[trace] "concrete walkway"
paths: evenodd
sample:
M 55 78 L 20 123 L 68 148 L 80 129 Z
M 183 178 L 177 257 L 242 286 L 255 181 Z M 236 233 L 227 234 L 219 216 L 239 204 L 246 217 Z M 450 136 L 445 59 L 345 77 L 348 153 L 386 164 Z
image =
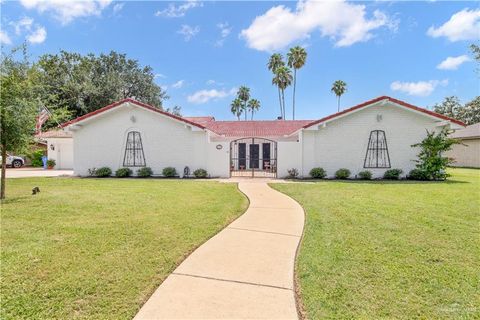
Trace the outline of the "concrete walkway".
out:
M 294 266 L 296 251 L 303 230 L 304 214 L 300 205 L 290 198 L 272 189 L 264 182 L 251 181 L 239 182 L 239 189 L 250 198 L 250 205 L 247 212 L 196 250 L 163 282 L 137 314 L 134 319 L 298 319 L 294 293 Z
M 6 178 L 18 178 L 39 177 L 50 177 L 69 176 L 73 176 L 73 170 L 45 170 L 41 168 L 24 167 L 22 168 L 6 168 Z

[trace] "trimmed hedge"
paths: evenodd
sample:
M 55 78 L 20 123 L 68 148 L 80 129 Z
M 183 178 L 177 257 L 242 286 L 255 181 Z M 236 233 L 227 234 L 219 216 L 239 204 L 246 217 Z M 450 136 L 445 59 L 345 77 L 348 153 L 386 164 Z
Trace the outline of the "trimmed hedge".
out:
M 195 177 L 196 178 L 207 178 L 208 176 L 208 172 L 204 169 L 199 168 L 201 169 L 196 169 L 193 173 L 193 174 Z
M 98 177 L 110 177 L 112 173 L 112 170 L 108 167 L 102 167 L 98 169 L 95 169 L 95 176 Z
M 338 179 L 347 179 L 349 178 L 351 174 L 350 170 L 349 170 L 345 168 L 341 168 L 335 172 L 335 177 Z
M 365 170 L 358 173 L 358 175 L 359 179 L 364 180 L 371 180 L 372 178 L 372 172 L 368 170 Z
M 153 172 L 151 168 L 149 167 L 143 167 L 137 170 L 137 176 L 140 177 L 149 177 L 153 175 Z
M 399 179 L 401 174 L 403 171 L 400 169 L 390 169 L 386 171 L 385 172 L 383 177 L 384 179 L 393 180 L 397 180 Z
M 132 175 L 132 170 L 128 168 L 120 168 L 115 172 L 115 176 L 119 178 L 128 177 Z
M 429 178 L 429 174 L 423 170 L 419 169 L 414 169 L 409 172 L 408 179 L 415 180 L 430 180 Z
M 162 170 L 162 175 L 165 177 L 175 177 L 177 174 L 176 169 L 173 167 L 167 167 Z
M 318 168 L 312 168 L 309 173 L 312 178 L 317 179 L 322 179 L 326 177 L 327 176 L 327 172 L 322 168 L 320 167 L 316 167 Z

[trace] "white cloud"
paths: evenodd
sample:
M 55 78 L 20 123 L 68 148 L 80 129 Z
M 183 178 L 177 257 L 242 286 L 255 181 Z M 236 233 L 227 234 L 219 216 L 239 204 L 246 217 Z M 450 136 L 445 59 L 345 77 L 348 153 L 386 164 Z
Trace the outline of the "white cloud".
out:
M 10 45 L 12 42 L 10 38 L 7 33 L 2 30 L 0 30 L 0 44 Z
M 452 57 L 448 57 L 439 64 L 437 66 L 438 69 L 445 70 L 457 70 L 460 65 L 471 60 L 467 55 L 460 55 L 462 56 Z
M 184 3 L 180 5 L 176 6 L 175 4 L 171 3 L 169 5 L 166 9 L 157 11 L 155 14 L 156 16 L 160 16 L 172 18 L 184 17 L 187 11 L 196 7 L 200 7 L 203 6 L 203 3 L 196 0 L 189 0 Z
M 166 78 L 166 76 L 164 74 L 158 73 L 154 75 L 154 78 Z
M 32 18 L 28 17 L 24 17 L 17 21 L 16 22 L 14 21 L 10 22 L 9 24 L 13 26 L 15 30 L 15 34 L 18 35 L 25 31 L 29 31 L 34 21 Z
M 202 104 L 207 102 L 211 100 L 216 100 L 227 97 L 232 95 L 236 93 L 236 88 L 233 88 L 228 91 L 224 90 L 218 90 L 214 89 L 208 90 L 202 90 L 198 91 L 187 97 L 187 101 L 191 103 L 198 104 Z
M 448 79 L 443 80 L 432 80 L 428 81 L 410 82 L 404 82 L 396 81 L 391 84 L 390 88 L 394 91 L 398 91 L 403 92 L 409 95 L 416 96 L 427 96 L 431 94 L 435 90 L 437 86 L 444 86 L 448 85 Z
M 47 34 L 47 33 L 44 27 L 37 27 L 36 30 L 31 33 L 26 37 L 27 41 L 33 44 L 39 44 L 44 42 L 46 38 Z
M 126 3 L 119 2 L 115 3 L 115 4 L 112 9 L 113 13 L 116 14 L 122 10 L 125 4 Z
M 348 3 L 344 1 L 324 1 L 306 0 L 298 2 L 295 10 L 279 5 L 271 8 L 265 14 L 256 17 L 249 27 L 241 31 L 240 36 L 246 40 L 248 47 L 263 51 L 270 51 L 282 49 L 293 42 L 309 38 L 312 31 L 319 30 L 322 36 L 331 38 L 337 47 L 349 46 L 359 42 L 367 41 L 373 37 L 372 31 L 381 27 L 385 27 L 396 30 L 399 20 L 393 20 L 380 10 L 375 10 L 371 18 L 366 17 L 366 5 Z
M 220 39 L 219 39 L 215 42 L 215 46 L 219 47 L 223 46 L 223 44 L 225 40 L 229 35 L 231 33 L 232 29 L 228 23 L 229 22 L 223 22 L 225 23 L 221 23 L 217 24 L 217 28 L 221 29 L 220 30 Z
M 190 39 L 196 35 L 197 35 L 200 30 L 199 26 L 192 27 L 188 25 L 182 25 L 181 29 L 176 32 L 182 35 L 183 35 L 185 41 L 189 41 Z
M 28 9 L 35 9 L 41 13 L 45 12 L 49 12 L 53 13 L 53 16 L 63 24 L 67 24 L 77 18 L 92 16 L 99 16 L 103 10 L 110 4 L 112 0 L 91 0 L 77 1 L 55 0 L 20 0 L 21 4 Z
M 175 89 L 179 89 L 182 88 L 185 82 L 185 80 L 180 80 L 171 85 L 171 87 Z
M 427 34 L 428 35 L 435 38 L 445 36 L 449 41 L 453 42 L 463 40 L 475 40 L 480 39 L 480 9 L 472 10 L 467 8 L 452 15 L 450 19 L 441 26 L 436 29 L 433 25 L 428 29 Z

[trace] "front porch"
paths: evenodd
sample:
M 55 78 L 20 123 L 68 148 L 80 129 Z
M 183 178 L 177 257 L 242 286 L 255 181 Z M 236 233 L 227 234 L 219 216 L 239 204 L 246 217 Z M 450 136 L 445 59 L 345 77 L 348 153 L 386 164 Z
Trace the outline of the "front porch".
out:
M 241 138 L 230 142 L 230 177 L 252 177 L 275 178 L 277 177 L 277 142 L 263 138 Z

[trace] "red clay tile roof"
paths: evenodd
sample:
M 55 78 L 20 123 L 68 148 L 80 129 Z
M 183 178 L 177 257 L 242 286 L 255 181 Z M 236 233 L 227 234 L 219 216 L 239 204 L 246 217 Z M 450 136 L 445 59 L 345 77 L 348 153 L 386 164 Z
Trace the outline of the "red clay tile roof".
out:
M 215 121 L 215 118 L 212 116 L 200 116 L 198 117 L 182 117 L 185 119 L 192 122 L 200 124 L 206 126 L 209 122 L 214 121 Z
M 190 121 L 186 119 L 158 109 L 152 106 L 135 100 L 130 98 L 127 98 L 111 104 L 99 109 L 62 124 L 61 127 L 65 127 L 72 124 L 79 122 L 96 115 L 101 113 L 119 106 L 127 102 L 131 103 L 144 108 L 164 115 L 172 118 L 204 129 L 205 127 L 200 124 Z
M 453 122 L 462 126 L 466 126 L 463 122 L 426 109 L 415 106 L 403 101 L 387 96 L 381 96 L 376 98 L 362 103 L 347 109 L 341 111 L 320 119 L 312 122 L 304 126 L 304 128 L 327 121 L 356 110 L 381 101 L 383 100 L 387 100 L 407 108 L 427 114 L 436 117 L 440 119 L 447 120 Z
M 72 137 L 72 133 L 67 131 L 61 130 L 49 130 L 51 131 L 42 132 L 34 136 L 37 138 L 43 139 L 50 138 L 70 138 Z
M 227 137 L 279 137 L 291 134 L 300 129 L 307 124 L 312 122 L 312 120 L 273 120 L 269 121 L 212 121 L 206 124 L 206 128 L 220 135 Z

